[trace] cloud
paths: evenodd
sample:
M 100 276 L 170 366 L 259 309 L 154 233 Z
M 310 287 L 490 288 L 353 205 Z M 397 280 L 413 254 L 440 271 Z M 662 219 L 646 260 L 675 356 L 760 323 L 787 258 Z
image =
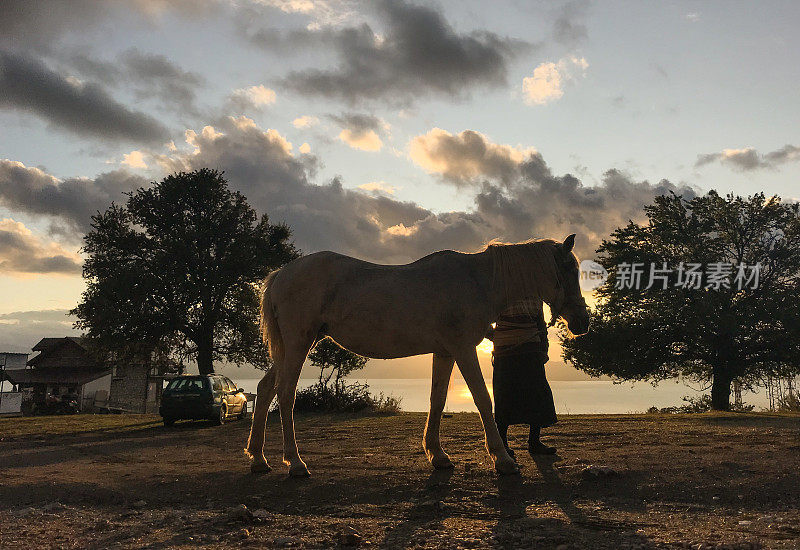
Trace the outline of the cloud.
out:
M 275 104 L 277 96 L 275 91 L 262 85 L 255 85 L 249 87 L 234 90 L 229 99 L 237 106 L 241 109 L 260 109 L 267 105 Z
M 306 142 L 304 142 L 298 149 L 298 151 L 302 154 L 309 154 L 311 150 L 311 149 L 310 145 Z
M 541 157 L 531 157 L 522 168 L 522 181 L 509 192 L 495 185 L 486 185 L 476 197 L 476 209 L 497 234 L 508 240 L 516 241 L 535 236 L 562 238 L 571 233 L 577 233 L 576 250 L 579 257 L 592 258 L 597 247 L 614 229 L 626 225 L 629 220 L 640 221 L 644 219 L 643 206 L 651 202 L 655 196 L 672 192 L 689 197 L 695 196 L 695 190 L 685 185 L 676 185 L 665 179 L 653 185 L 647 181 L 635 181 L 623 172 L 612 168 L 604 174 L 599 185 L 585 187 L 579 179 L 569 174 L 559 176 L 553 175 Z
M 133 15 L 135 20 L 153 23 L 168 12 L 187 17 L 194 17 L 217 9 L 223 4 L 215 0 L 81 0 L 35 2 L 28 0 L 3 0 L 0 4 L 0 44 L 17 48 L 42 52 L 52 51 L 69 35 L 81 38 L 87 34 L 95 32 L 108 20 L 118 16 L 129 21 Z
M 104 173 L 92 178 L 72 178 L 60 180 L 38 168 L 26 166 L 20 162 L 3 159 L 0 163 L 0 204 L 15 211 L 32 215 L 44 215 L 53 219 L 53 231 L 70 239 L 78 239 L 89 229 L 90 217 L 98 211 L 105 211 L 112 201 L 121 202 L 126 198 L 122 193 L 147 185 L 148 181 L 144 178 L 121 170 Z
M 205 79 L 199 73 L 184 70 L 163 55 L 147 53 L 131 48 L 121 53 L 112 61 L 99 59 L 86 54 L 84 50 L 77 52 L 67 53 L 57 56 L 62 64 L 88 79 L 112 87 L 132 92 L 137 100 L 150 99 L 157 99 L 162 110 L 174 111 L 176 107 L 184 114 L 198 115 L 198 111 L 195 105 L 196 97 L 196 90 L 205 84 Z
M 354 113 L 346 113 L 339 116 L 334 115 L 330 117 L 338 123 L 343 129 L 339 134 L 338 138 L 352 148 L 368 151 L 378 151 L 384 146 L 380 136 L 388 132 L 390 125 L 381 119 L 377 117 L 370 115 Z
M 285 38 L 295 43 L 323 44 L 334 51 L 340 62 L 336 69 L 310 69 L 289 73 L 283 83 L 289 88 L 304 94 L 337 98 L 353 103 L 367 99 L 383 99 L 393 104 L 410 103 L 421 94 L 440 94 L 452 98 L 466 97 L 472 87 L 496 87 L 505 84 L 508 62 L 521 51 L 530 47 L 527 43 L 499 36 L 488 31 L 476 31 L 466 34 L 457 32 L 436 9 L 404 2 L 384 0 L 376 4 L 380 22 L 385 29 L 379 34 L 367 23 L 339 29 L 327 27 L 319 31 L 295 31 Z M 268 47 L 273 47 L 282 36 L 267 32 L 269 39 Z
M 590 258 L 602 239 L 630 219 L 641 220 L 644 215 L 642 208 L 657 195 L 672 191 L 690 196 L 694 190 L 665 181 L 655 184 L 635 180 L 613 169 L 604 175 L 600 185 L 588 187 L 571 175 L 554 176 L 540 155 L 531 150 L 493 144 L 479 132 L 467 131 L 454 136 L 437 129 L 425 134 L 436 136 L 441 132 L 446 142 L 453 139 L 457 146 L 472 139 L 482 141 L 473 169 L 463 176 L 457 171 L 452 176 L 483 180 L 476 193 L 473 210 L 435 213 L 414 203 L 396 200 L 390 194 L 376 193 L 377 188 L 346 189 L 339 177 L 318 186 L 312 180 L 319 160 L 311 155 L 295 156 L 293 145 L 277 131 L 260 129 L 252 120 L 241 117 L 224 119 L 218 126 L 187 132 L 187 140 L 195 150 L 185 153 L 175 152 L 161 159 L 162 166 L 170 170 L 213 166 L 224 171 L 232 187 L 241 191 L 258 211 L 268 213 L 272 221 L 284 221 L 292 228 L 297 245 L 307 253 L 319 250 L 331 250 L 373 261 L 396 263 L 411 261 L 433 251 L 447 249 L 474 251 L 493 238 L 515 241 L 536 237 L 562 238 L 573 232 L 578 233 L 578 253 Z
M 144 153 L 138 150 L 134 150 L 127 154 L 124 154 L 121 163 L 122 164 L 129 166 L 133 168 L 139 168 L 146 169 L 147 165 L 144 160 Z
M 456 135 L 439 128 L 434 128 L 426 134 L 415 137 L 409 142 L 409 156 L 412 161 L 430 173 L 440 174 L 444 180 L 457 185 L 467 185 L 480 183 L 481 179 L 490 178 L 497 180 L 506 187 L 519 180 L 521 165 L 528 156 L 539 154 L 533 148 L 525 149 L 492 143 L 484 134 L 471 130 L 466 130 Z
M 57 73 L 36 59 L 0 51 L 0 108 L 30 112 L 52 124 L 76 134 L 111 140 L 147 142 L 165 141 L 169 133 L 159 121 L 144 113 L 131 110 L 115 100 L 100 86 L 90 83 L 83 83 Z
M 389 185 L 383 181 L 376 181 L 374 182 L 369 182 L 358 186 L 358 189 L 365 191 L 379 194 L 383 193 L 389 195 L 395 195 L 397 188 L 394 186 Z
M 735 170 L 744 172 L 762 169 L 776 169 L 783 164 L 800 160 L 800 147 L 788 144 L 781 148 L 764 154 L 759 153 L 756 149 L 750 147 L 738 149 L 724 149 L 720 152 L 699 155 L 694 167 L 699 167 L 716 162 L 729 166 Z
M 132 84 L 136 95 L 140 98 L 156 97 L 166 105 L 177 105 L 186 113 L 197 114 L 194 105 L 196 97 L 195 90 L 205 84 L 205 79 L 197 73 L 183 70 L 163 55 L 159 54 L 144 53 L 134 48 L 123 52 L 119 57 L 119 62 L 125 70 L 125 79 Z
M 348 145 L 352 148 L 367 151 L 378 151 L 382 148 L 383 143 L 378 135 L 372 130 L 359 130 L 343 129 L 339 135 L 339 139 Z
M 80 274 L 82 261 L 77 254 L 66 251 L 59 244 L 51 242 L 47 243 L 32 234 L 30 230 L 21 223 L 8 218 L 0 219 L 0 273 L 17 275 L 26 274 Z
M 31 348 L 43 337 L 55 336 L 59 337 L 66 336 L 75 336 L 80 333 L 73 328 L 73 324 L 77 319 L 68 315 L 68 310 L 42 310 L 38 311 L 24 311 L 0 314 L 0 350 L 25 353 L 31 353 Z
M 298 246 L 306 252 L 329 249 L 376 261 L 404 262 L 441 247 L 464 248 L 482 240 L 473 227 L 476 222 L 470 214 L 462 213 L 435 214 L 416 204 L 345 188 L 338 178 L 317 186 L 312 181 L 319 160 L 311 154 L 295 155 L 293 145 L 276 130 L 259 128 L 250 118 L 226 118 L 215 126 L 187 132 L 187 141 L 195 150 L 185 153 L 175 152 L 158 159 L 165 170 L 188 170 L 206 166 L 214 166 L 224 171 L 232 186 L 241 191 L 260 212 L 268 213 L 273 221 L 286 221 L 292 229 Z M 415 241 L 393 234 L 388 229 L 399 224 L 416 227 Z
M 542 105 L 560 99 L 564 94 L 562 86 L 566 81 L 573 80 L 579 76 L 575 71 L 580 70 L 582 75 L 589 63 L 584 58 L 570 57 L 563 59 L 556 63 L 550 62 L 543 62 L 535 68 L 532 76 L 523 78 L 523 93 L 525 102 L 529 104 Z
M 565 3 L 560 9 L 553 25 L 553 36 L 556 42 L 560 43 L 569 47 L 574 47 L 586 39 L 588 35 L 587 28 L 583 20 L 589 5 L 587 0 L 578 0 Z
M 312 17 L 312 22 L 307 25 L 311 28 L 317 28 L 323 25 L 331 25 L 338 24 L 352 16 L 353 12 L 353 3 L 345 0 L 259 0 L 260 3 L 273 8 L 276 8 L 285 13 L 294 14 L 304 14 Z
M 293 126 L 298 129 L 307 128 L 314 126 L 319 123 L 319 119 L 316 117 L 308 115 L 303 115 L 303 116 L 296 118 L 292 121 Z

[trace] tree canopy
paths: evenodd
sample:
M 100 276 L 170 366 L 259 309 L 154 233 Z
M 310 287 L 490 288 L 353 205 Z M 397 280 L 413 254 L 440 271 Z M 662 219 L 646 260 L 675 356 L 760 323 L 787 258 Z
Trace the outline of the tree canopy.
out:
M 71 312 L 78 317 L 76 327 L 87 330 L 87 335 L 100 348 L 121 355 L 150 355 L 155 351 L 167 352 L 185 360 L 196 360 L 201 374 L 212 373 L 214 360 L 225 360 L 237 364 L 248 363 L 264 368 L 268 360 L 258 329 L 259 283 L 270 271 L 299 256 L 291 241 L 288 226 L 270 224 L 266 214 L 260 220 L 241 193 L 230 190 L 221 172 L 209 168 L 191 172 L 175 173 L 152 185 L 130 193 L 124 206 L 113 204 L 104 212 L 92 217 L 92 229 L 84 238 L 83 252 L 88 255 L 82 272 L 88 284 L 80 304 Z
M 318 383 L 322 386 L 328 386 L 332 379 L 334 388 L 338 392 L 341 388 L 341 380 L 353 372 L 362 369 L 369 360 L 341 347 L 330 338 L 322 338 L 315 346 L 308 356 L 311 365 L 320 369 Z
M 609 375 L 617 379 L 657 381 L 681 375 L 697 381 L 710 382 L 713 408 L 729 409 L 731 384 L 735 379 L 745 387 L 753 387 L 765 376 L 792 376 L 800 371 L 800 211 L 797 203 L 788 204 L 760 193 L 745 198 L 731 195 L 724 197 L 713 191 L 690 200 L 673 194 L 658 197 L 645 210 L 648 221 L 619 228 L 598 248 L 599 262 L 609 271 L 609 279 L 598 290 L 598 301 L 588 334 L 571 340 L 562 334 L 565 360 L 592 375 Z

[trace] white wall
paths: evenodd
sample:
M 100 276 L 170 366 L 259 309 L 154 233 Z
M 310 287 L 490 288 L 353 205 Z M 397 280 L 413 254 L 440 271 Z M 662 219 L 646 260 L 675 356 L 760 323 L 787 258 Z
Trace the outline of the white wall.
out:
M 107 375 L 87 383 L 82 386 L 81 397 L 81 409 L 84 409 L 93 405 L 96 391 L 101 390 L 106 390 L 106 396 L 110 394 L 111 380 L 111 373 Z
M 7 414 L 20 413 L 22 401 L 22 392 L 3 392 L 0 398 L 0 414 Z

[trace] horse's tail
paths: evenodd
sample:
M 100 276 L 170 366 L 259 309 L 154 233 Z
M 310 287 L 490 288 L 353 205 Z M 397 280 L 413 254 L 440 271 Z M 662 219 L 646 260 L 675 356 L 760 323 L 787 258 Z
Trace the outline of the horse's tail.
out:
M 275 270 L 268 275 L 264 282 L 262 289 L 260 308 L 260 329 L 263 342 L 268 346 L 269 354 L 273 361 L 280 360 L 283 358 L 284 352 L 283 340 L 279 328 L 272 298 L 273 288 L 274 281 L 279 270 Z

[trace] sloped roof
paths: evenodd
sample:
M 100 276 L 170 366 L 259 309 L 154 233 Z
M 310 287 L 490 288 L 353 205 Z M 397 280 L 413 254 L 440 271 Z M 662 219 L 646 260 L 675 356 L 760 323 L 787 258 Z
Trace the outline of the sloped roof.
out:
M 86 356 L 86 360 L 80 365 L 75 366 L 79 368 L 84 367 L 93 367 L 95 362 L 89 357 L 85 339 L 81 337 L 68 337 L 58 338 L 44 338 L 32 348 L 35 351 L 39 351 L 39 353 L 29 360 L 27 365 L 35 367 L 43 358 L 48 356 L 60 348 L 68 344 L 77 346 Z
M 66 341 L 70 341 L 78 345 L 85 350 L 84 339 L 81 337 L 66 336 L 68 337 L 43 338 L 31 349 L 34 351 L 38 351 L 42 352 L 50 349 L 57 345 L 64 343 Z
M 19 369 L 7 370 L 0 373 L 1 376 L 15 384 L 34 384 L 38 383 L 66 385 L 82 385 L 102 377 L 110 373 L 109 369 L 73 368 L 67 370 L 55 369 L 38 370 L 34 369 Z

